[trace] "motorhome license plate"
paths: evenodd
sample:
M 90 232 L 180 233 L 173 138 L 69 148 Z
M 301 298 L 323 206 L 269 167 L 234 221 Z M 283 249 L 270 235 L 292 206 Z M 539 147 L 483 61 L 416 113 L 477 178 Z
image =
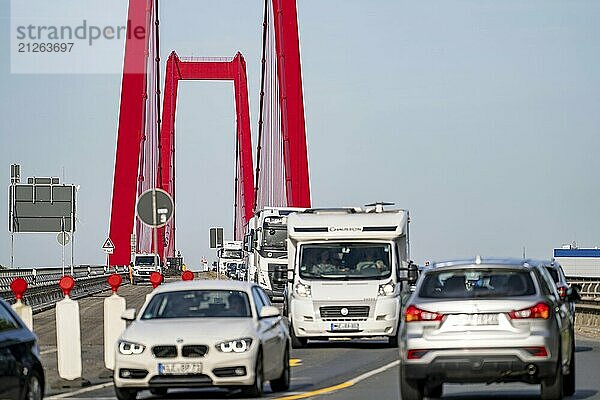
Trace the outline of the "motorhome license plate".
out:
M 348 322 L 344 322 L 340 323 L 331 323 L 331 331 L 355 331 L 359 330 L 359 325 L 358 323 Z
M 469 326 L 476 326 L 499 325 L 498 314 L 460 314 L 456 320 L 454 325 Z
M 196 374 L 200 374 L 202 371 L 202 363 L 158 363 L 158 371 L 159 375 L 177 375 Z

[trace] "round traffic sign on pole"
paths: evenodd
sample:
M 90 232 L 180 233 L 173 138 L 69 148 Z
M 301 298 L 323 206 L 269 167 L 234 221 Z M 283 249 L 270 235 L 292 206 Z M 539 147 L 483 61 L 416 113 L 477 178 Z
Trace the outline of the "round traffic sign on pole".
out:
M 137 215 L 144 224 L 151 227 L 164 227 L 173 215 L 174 207 L 174 203 L 172 197 L 165 191 L 161 189 L 149 189 L 140 195 L 136 207 Z

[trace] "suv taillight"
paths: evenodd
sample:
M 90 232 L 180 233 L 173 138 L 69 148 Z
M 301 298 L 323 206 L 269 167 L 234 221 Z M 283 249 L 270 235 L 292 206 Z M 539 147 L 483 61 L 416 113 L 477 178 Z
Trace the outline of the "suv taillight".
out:
M 405 313 L 405 322 L 424 321 L 441 321 L 445 315 L 423 310 L 416 307 L 411 305 L 406 308 Z
M 511 319 L 529 319 L 533 318 L 548 319 L 550 314 L 550 307 L 545 303 L 541 302 L 531 307 L 519 310 L 512 311 L 508 314 Z
M 563 301 L 566 298 L 567 288 L 566 286 L 560 285 L 558 287 L 557 285 L 557 290 L 560 297 Z

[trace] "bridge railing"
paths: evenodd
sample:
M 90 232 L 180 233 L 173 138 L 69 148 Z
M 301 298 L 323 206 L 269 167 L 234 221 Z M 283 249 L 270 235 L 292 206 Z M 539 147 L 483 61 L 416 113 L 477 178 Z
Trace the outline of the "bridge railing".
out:
M 9 302 L 14 302 L 14 295 L 9 287 L 13 279 L 20 277 L 27 281 L 28 287 L 23 300 L 33 308 L 34 313 L 42 311 L 52 307 L 55 303 L 63 298 L 62 292 L 58 286 L 58 282 L 62 276 L 62 267 L 52 267 L 48 268 L 25 268 L 0 270 L 0 297 Z M 128 273 L 128 267 L 112 267 L 109 271 L 106 266 L 92 265 L 79 265 L 73 268 L 73 276 L 76 285 L 71 293 L 72 298 L 81 298 L 95 294 L 110 288 L 107 282 L 107 277 L 113 273 L 118 273 L 125 277 Z M 70 275 L 70 267 L 66 267 L 64 272 Z M 123 283 L 127 283 L 129 279 L 123 279 Z

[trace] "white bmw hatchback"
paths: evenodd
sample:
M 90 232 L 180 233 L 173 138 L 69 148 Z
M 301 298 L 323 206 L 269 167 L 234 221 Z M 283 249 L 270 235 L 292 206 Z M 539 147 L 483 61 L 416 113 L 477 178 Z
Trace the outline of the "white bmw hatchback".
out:
M 250 397 L 261 397 L 263 390 L 263 383 L 268 380 L 273 391 L 288 390 L 290 381 L 289 354 L 290 337 L 287 325 L 262 289 L 253 283 L 221 280 L 183 281 L 164 284 L 150 293 L 138 316 L 132 308 L 123 313 L 123 318 L 132 322 L 117 342 L 114 375 L 115 394 L 119 400 L 134 400 L 139 391 L 148 389 L 154 394 L 162 395 L 172 388 L 224 387 L 232 389 L 241 388 L 243 394 Z

